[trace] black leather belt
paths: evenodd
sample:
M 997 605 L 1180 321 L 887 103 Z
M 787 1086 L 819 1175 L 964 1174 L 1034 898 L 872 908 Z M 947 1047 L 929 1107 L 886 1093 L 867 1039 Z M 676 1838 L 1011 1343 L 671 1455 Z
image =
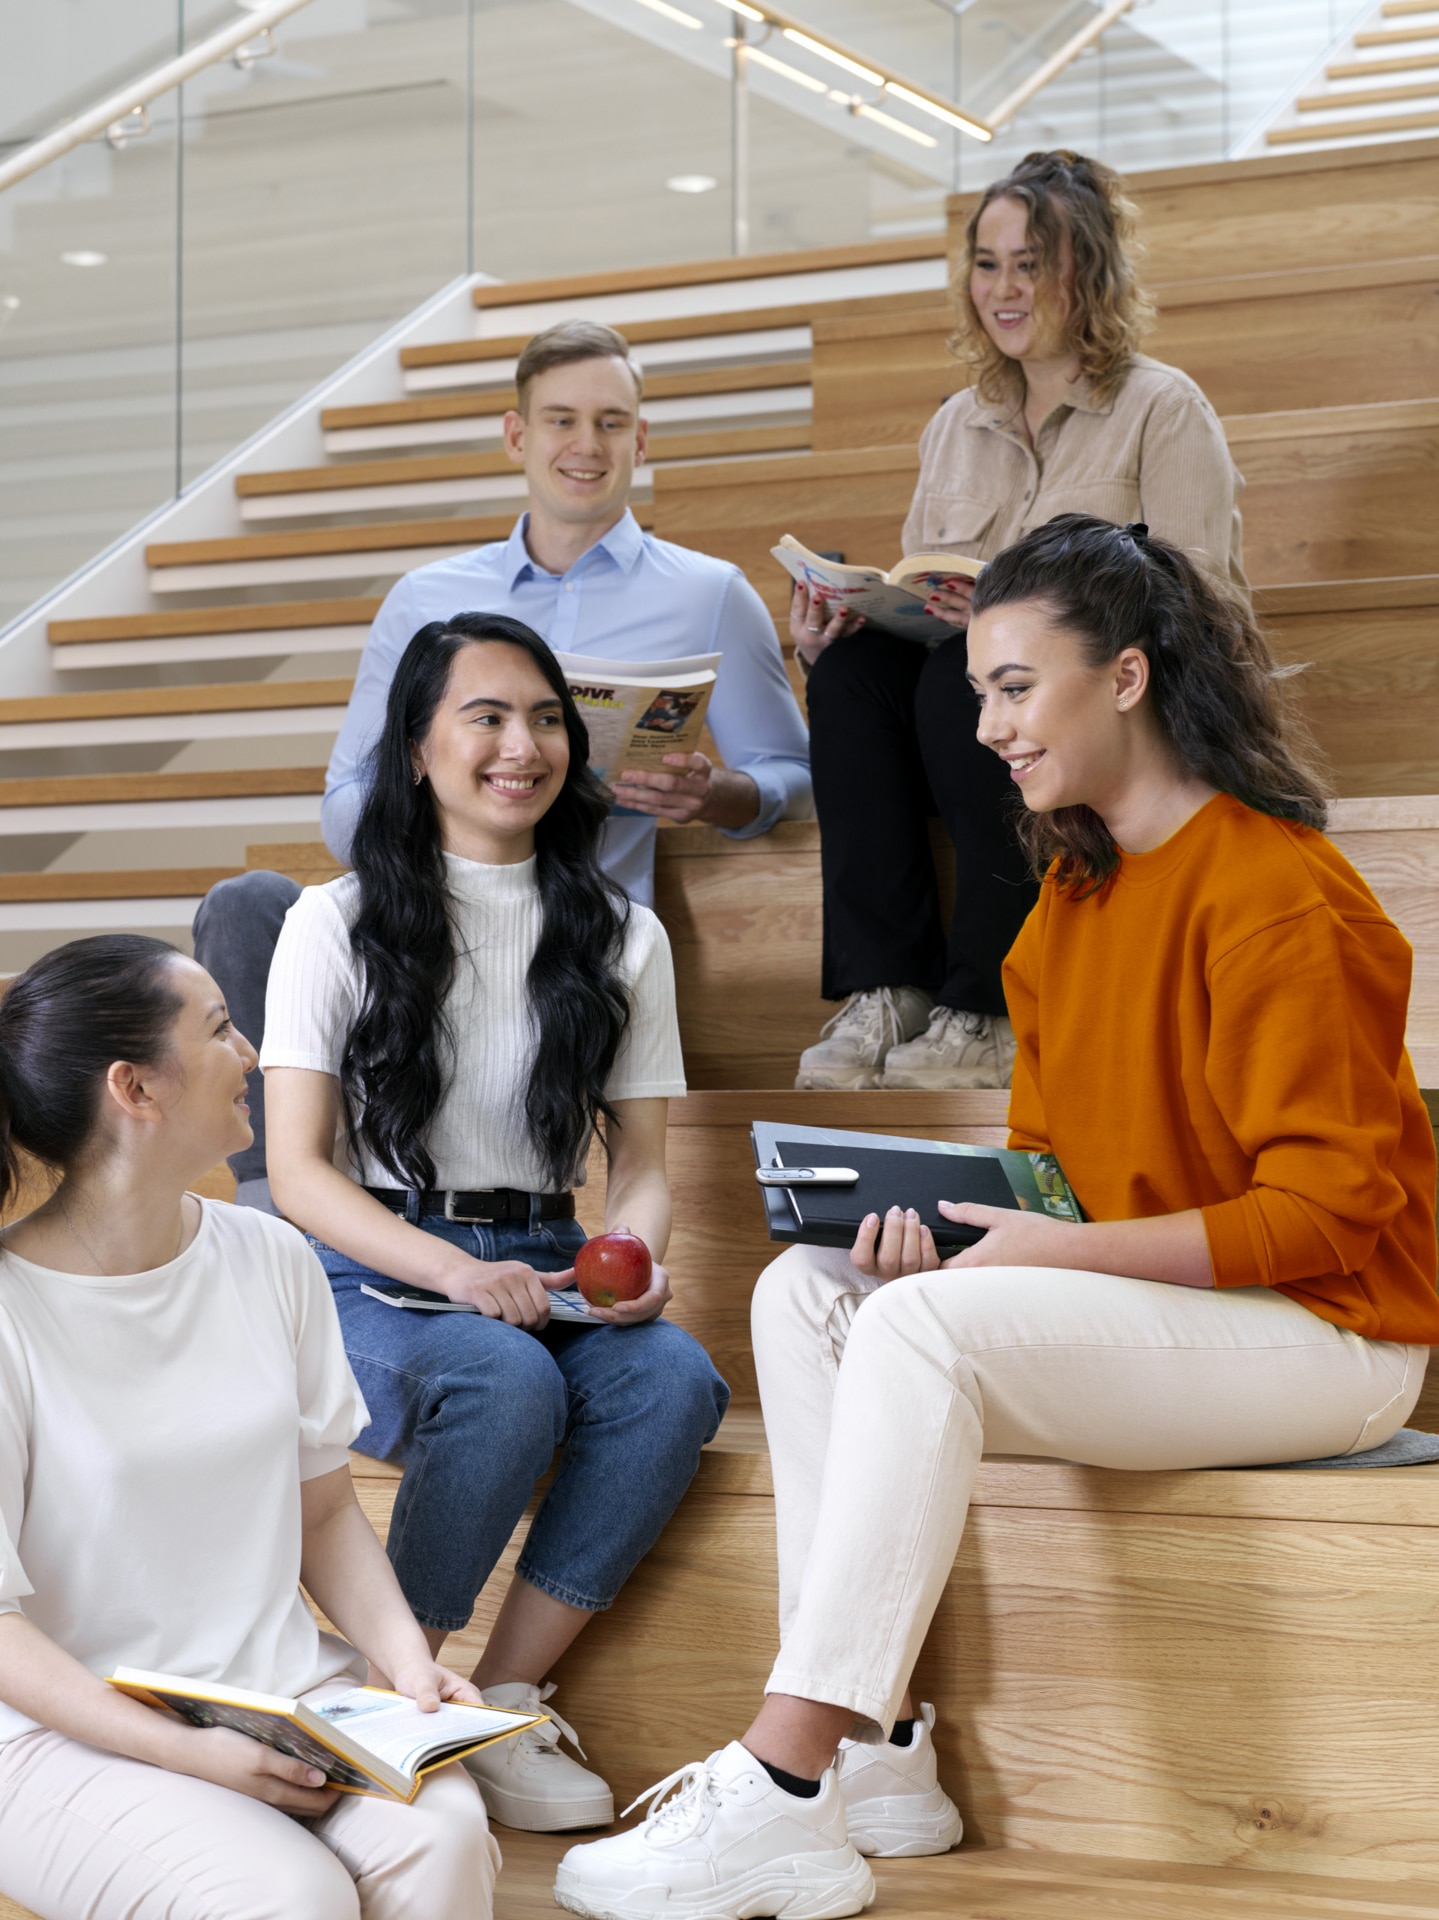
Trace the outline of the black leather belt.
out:
M 442 1214 L 449 1221 L 467 1224 L 528 1223 L 531 1217 L 532 1194 L 519 1189 L 471 1190 L 430 1190 L 417 1193 L 420 1214 Z M 571 1219 L 575 1216 L 574 1194 L 567 1192 L 538 1196 L 540 1220 Z M 409 1190 L 367 1187 L 366 1191 L 393 1212 L 404 1215 L 408 1210 L 412 1195 Z

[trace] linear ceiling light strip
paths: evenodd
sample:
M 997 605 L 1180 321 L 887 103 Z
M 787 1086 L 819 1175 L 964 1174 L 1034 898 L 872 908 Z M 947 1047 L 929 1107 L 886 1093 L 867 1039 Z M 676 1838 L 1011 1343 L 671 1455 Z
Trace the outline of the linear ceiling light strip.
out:
M 991 127 L 943 96 L 935 94 L 774 7 L 745 0 L 715 0 L 717 4 L 745 20 L 772 27 L 796 45 L 951 128 L 986 143 L 994 137 Z M 814 92 L 824 92 L 844 100 L 851 110 L 928 145 L 936 144 L 931 136 L 881 111 L 877 105 L 835 95 L 829 86 L 769 55 L 751 42 L 746 45 L 749 58 Z M 639 0 L 659 12 L 671 11 L 656 0 Z

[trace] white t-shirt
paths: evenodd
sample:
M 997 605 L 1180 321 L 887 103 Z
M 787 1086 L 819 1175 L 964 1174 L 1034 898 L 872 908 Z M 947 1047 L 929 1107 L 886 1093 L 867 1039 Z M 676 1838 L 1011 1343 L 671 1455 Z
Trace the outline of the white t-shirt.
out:
M 549 1183 L 527 1133 L 523 1103 L 538 1037 L 526 994 L 526 974 L 540 936 L 543 915 L 534 860 L 507 866 L 485 866 L 447 854 L 445 859 L 459 961 L 445 1008 L 455 1049 L 448 1091 L 425 1136 L 440 1189 L 544 1191 Z M 349 874 L 323 887 L 307 888 L 285 918 L 269 976 L 261 1067 L 295 1067 L 337 1075 L 363 1000 L 363 974 L 348 937 L 359 908 L 359 881 Z M 608 1100 L 681 1096 L 685 1091 L 670 949 L 663 927 L 650 909 L 632 904 L 619 970 L 631 1000 L 631 1019 L 605 1090 Z M 344 1168 L 365 1185 L 396 1187 L 399 1177 L 352 1140 Z
M 124 1665 L 293 1696 L 347 1671 L 364 1678 L 364 1661 L 344 1643 L 319 1631 L 300 1591 L 301 1481 L 337 1470 L 369 1415 L 349 1366 L 327 1277 L 298 1231 L 260 1212 L 202 1200 L 203 1218 L 193 1243 L 174 1261 L 142 1274 L 102 1277 L 54 1272 L 0 1249 L 0 1612 L 19 1612 L 98 1676 Z M 0 1745 L 34 1728 L 34 1721 L 0 1703 Z

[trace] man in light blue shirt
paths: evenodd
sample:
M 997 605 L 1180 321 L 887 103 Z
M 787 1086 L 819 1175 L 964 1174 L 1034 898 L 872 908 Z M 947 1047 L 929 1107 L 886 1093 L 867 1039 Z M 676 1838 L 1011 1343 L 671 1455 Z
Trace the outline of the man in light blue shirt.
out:
M 507 541 L 417 569 L 393 587 L 374 622 L 327 774 L 321 829 L 332 853 L 345 860 L 363 798 L 365 757 L 381 726 L 388 690 L 400 657 L 419 627 L 462 611 L 499 612 L 523 620 L 560 652 L 642 662 L 715 651 L 723 655 L 707 715 L 725 765 L 715 768 L 703 754 L 666 756 L 673 773 L 622 772 L 613 784 L 618 807 L 601 839 L 601 864 L 637 901 L 652 903 L 655 818 L 706 821 L 739 839 L 762 833 L 781 818 L 808 817 L 812 811 L 806 729 L 788 682 L 771 618 L 738 567 L 643 533 L 627 505 L 635 464 L 644 457 L 647 430 L 639 414 L 639 378 L 620 336 L 594 323 L 577 322 L 550 329 L 529 344 L 517 369 L 520 409 L 505 416 L 505 444 L 525 470 L 531 503 Z
M 345 862 L 364 796 L 365 755 L 380 729 L 394 670 L 416 630 L 461 612 L 505 613 L 527 623 L 560 652 L 647 662 L 717 651 L 722 656 L 708 711 L 709 726 L 727 765 L 717 767 L 702 753 L 666 755 L 666 772 L 622 770 L 611 784 L 618 810 L 605 824 L 601 863 L 635 900 L 651 904 L 656 820 L 703 821 L 739 839 L 762 833 L 778 820 L 812 815 L 807 731 L 788 682 L 772 620 L 738 567 L 642 533 L 627 505 L 635 467 L 646 454 L 646 424 L 640 415 L 641 380 L 621 336 L 595 322 L 575 321 L 548 329 L 529 343 L 517 367 L 518 409 L 504 416 L 504 446 L 526 475 L 530 505 L 508 540 L 418 569 L 398 582 L 382 605 L 364 650 L 347 713 L 328 767 L 321 828 L 330 851 Z M 299 889 L 283 875 L 255 871 L 217 885 L 202 903 L 194 924 L 195 955 L 218 982 L 235 1022 L 258 1048 L 263 1036 L 265 985 L 280 926 Z M 231 1161 L 239 1202 L 268 1208 L 262 1082 L 256 1071 L 248 1089 L 255 1142 Z

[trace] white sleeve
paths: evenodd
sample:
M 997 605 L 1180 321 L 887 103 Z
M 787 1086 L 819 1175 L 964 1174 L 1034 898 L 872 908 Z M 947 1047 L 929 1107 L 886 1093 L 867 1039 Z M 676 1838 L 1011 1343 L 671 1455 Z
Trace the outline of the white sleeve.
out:
M 13 1344 L 8 1329 L 0 1319 L 0 1614 L 22 1611 L 20 1600 L 34 1591 L 21 1562 L 17 1546 L 25 1516 L 25 1487 L 29 1469 L 29 1433 L 31 1400 L 28 1371 Z
M 299 1415 L 299 1476 L 302 1482 L 346 1466 L 350 1443 L 369 1422 L 369 1413 L 348 1361 L 334 1300 L 325 1271 L 300 1232 L 286 1223 L 259 1214 L 268 1243 L 271 1265 L 293 1335 Z
M 683 1096 L 686 1090 L 676 1007 L 673 965 L 668 938 L 656 915 L 645 907 L 632 905 L 623 966 L 629 982 L 631 1019 L 605 1091 L 609 1100 Z
M 350 946 L 348 926 L 331 886 L 306 888 L 287 914 L 275 950 L 267 985 L 264 1038 L 260 1056 L 260 1068 L 295 1067 L 338 1075 L 348 1039 L 358 1017 L 361 999 L 359 971 Z M 338 885 L 353 888 L 353 881 L 345 880 Z

